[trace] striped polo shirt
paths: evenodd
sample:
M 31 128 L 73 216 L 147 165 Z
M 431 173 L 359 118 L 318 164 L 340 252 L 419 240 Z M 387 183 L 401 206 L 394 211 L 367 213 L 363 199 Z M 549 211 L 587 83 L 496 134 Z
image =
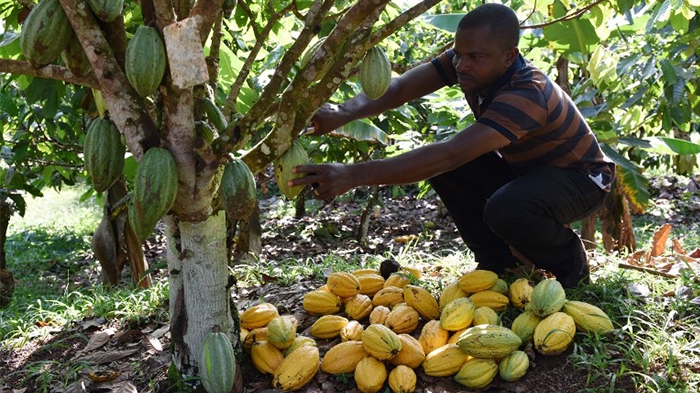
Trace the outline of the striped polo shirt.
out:
M 511 144 L 499 150 L 503 158 L 518 172 L 534 167 L 549 166 L 574 169 L 584 171 L 604 190 L 609 190 L 615 174 L 615 165 L 604 155 L 594 134 L 572 100 L 557 84 L 552 82 L 543 72 L 519 55 L 515 62 L 498 82 L 490 95 L 486 97 L 476 94 L 464 94 L 478 122 L 496 130 L 510 140 Z M 451 49 L 437 56 L 432 62 L 445 84 L 450 87 L 458 82 L 452 60 L 454 54 Z

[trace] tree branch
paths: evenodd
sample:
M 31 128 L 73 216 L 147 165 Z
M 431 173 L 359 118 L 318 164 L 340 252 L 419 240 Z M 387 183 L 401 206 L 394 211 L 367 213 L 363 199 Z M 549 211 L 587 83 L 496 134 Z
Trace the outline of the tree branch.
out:
M 580 18 L 582 15 L 599 4 L 609 1 L 610 0 L 597 0 L 592 3 L 584 7 L 577 9 L 572 10 L 571 12 L 564 16 L 550 21 L 546 22 L 540 24 L 532 25 L 521 26 L 521 29 L 536 29 L 545 27 L 553 25 L 557 23 L 569 21 Z
M 127 80 L 102 32 L 84 0 L 60 0 L 67 16 L 90 62 L 109 111 L 110 117 L 125 135 L 129 149 L 138 160 L 147 147 L 160 146 L 160 138 L 155 124 L 145 109 L 143 98 L 139 96 Z
M 53 65 L 49 65 L 39 68 L 32 67 L 29 62 L 24 61 L 0 58 L 0 72 L 5 73 L 31 76 L 44 78 L 58 80 L 73 84 L 94 88 L 99 88 L 98 82 L 93 74 L 82 77 L 76 76 L 71 73 L 69 69 L 63 66 Z

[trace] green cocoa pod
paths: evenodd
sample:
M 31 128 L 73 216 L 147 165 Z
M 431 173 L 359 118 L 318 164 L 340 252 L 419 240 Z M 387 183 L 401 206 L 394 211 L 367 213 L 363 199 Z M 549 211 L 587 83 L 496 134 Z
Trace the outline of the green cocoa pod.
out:
M 137 30 L 127 46 L 125 61 L 125 71 L 127 78 L 132 86 L 141 96 L 145 97 L 155 93 L 163 78 L 166 65 L 166 51 L 162 40 L 156 29 L 148 26 L 139 26 Z
M 215 132 L 206 122 L 198 121 L 195 124 L 197 135 L 203 139 L 207 144 L 211 144 L 216 136 Z
M 382 96 L 388 90 L 391 80 L 391 65 L 384 51 L 378 47 L 374 47 L 367 52 L 360 66 L 359 79 L 363 92 L 370 98 L 374 100 Z
M 104 118 L 97 118 L 91 124 L 87 132 L 84 145 L 84 162 L 86 170 L 92 181 L 94 189 L 99 192 L 105 191 L 118 179 L 122 172 L 124 167 L 124 158 L 125 148 L 121 141 L 121 135 L 115 124 L 111 120 Z
M 122 12 L 124 3 L 123 0 L 88 0 L 88 4 L 94 14 L 101 20 L 105 22 L 111 22 L 115 20 Z
M 288 199 L 293 199 L 303 190 L 304 186 L 297 186 L 291 187 L 287 185 L 287 181 L 297 178 L 305 176 L 304 174 L 294 174 L 290 171 L 296 166 L 310 163 L 309 157 L 299 142 L 294 142 L 288 150 L 275 160 L 274 164 L 276 181 L 279 189 Z
M 24 56 L 29 62 L 35 66 L 43 66 L 51 63 L 60 56 L 61 52 L 67 47 L 70 40 L 74 35 L 72 27 L 59 0 L 43 0 L 33 7 L 23 24 L 20 37 L 20 44 L 21 50 Z
M 216 129 L 220 133 L 224 132 L 228 126 L 228 123 L 223 113 L 217 105 L 211 100 L 207 98 L 203 98 L 199 100 L 200 104 L 206 115 L 209 120 Z
M 143 156 L 137 167 L 134 180 L 134 188 L 132 200 L 129 206 L 129 219 L 140 241 L 144 240 L 158 222 L 172 207 L 177 197 L 178 181 L 177 165 L 173 156 L 166 148 L 150 148 Z
M 229 218 L 236 219 L 246 219 L 254 209 L 256 201 L 256 183 L 252 172 L 246 164 L 239 158 L 228 163 L 225 167 L 219 191 L 222 205 Z
M 92 67 L 84 51 L 80 42 L 74 34 L 73 34 L 65 50 L 61 52 L 61 58 L 68 69 L 76 76 L 85 76 L 91 73 Z

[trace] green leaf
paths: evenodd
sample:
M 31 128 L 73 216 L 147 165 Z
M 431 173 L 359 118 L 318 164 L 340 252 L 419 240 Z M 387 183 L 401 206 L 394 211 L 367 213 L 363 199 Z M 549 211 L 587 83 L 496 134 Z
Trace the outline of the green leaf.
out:
M 610 146 L 608 145 L 601 145 L 601 148 L 607 157 L 611 159 L 618 167 L 622 167 L 627 169 L 631 171 L 638 171 L 642 168 L 635 163 L 631 161 Z
M 364 120 L 355 120 L 336 130 L 331 133 L 333 136 L 350 138 L 359 141 L 366 141 L 380 143 L 386 145 L 390 142 L 385 132 L 368 121 L 363 119 Z
M 631 204 L 636 208 L 635 210 L 643 211 L 645 207 L 649 204 L 650 196 L 648 188 L 648 181 L 640 172 L 624 167 L 620 167 L 618 179 L 620 180 L 620 185 Z
M 569 21 L 557 23 L 543 28 L 544 37 L 549 40 L 554 49 L 564 54 L 580 53 L 586 55 L 591 54 L 595 47 L 599 44 L 600 40 L 594 27 L 590 20 L 585 18 L 580 18 Z M 555 10 L 554 15 L 566 15 L 566 9 L 560 1 L 556 1 L 554 7 Z
M 437 28 L 445 31 L 451 33 L 455 33 L 457 29 L 458 25 L 462 18 L 466 14 L 462 13 L 457 14 L 449 14 L 427 15 L 421 17 L 422 20 L 431 25 Z
M 652 150 L 663 154 L 678 154 L 682 155 L 691 154 L 696 154 L 700 153 L 700 144 L 680 139 L 664 137 L 655 137 L 651 138 Z

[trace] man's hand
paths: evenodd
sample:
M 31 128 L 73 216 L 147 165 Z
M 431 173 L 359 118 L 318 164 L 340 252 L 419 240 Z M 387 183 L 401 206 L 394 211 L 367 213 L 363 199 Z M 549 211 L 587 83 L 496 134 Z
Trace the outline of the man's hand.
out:
M 322 200 L 328 200 L 345 193 L 358 185 L 352 171 L 352 166 L 348 165 L 333 163 L 334 164 L 310 165 L 304 165 L 298 166 L 292 169 L 292 173 L 305 173 L 306 176 L 294 179 L 288 182 L 288 186 L 293 186 L 310 184 L 314 189 L 313 193 L 316 198 Z
M 313 116 L 311 120 L 313 127 L 313 131 L 309 135 L 324 135 L 346 124 L 347 122 L 339 105 L 326 103 L 320 108 L 317 111 Z

